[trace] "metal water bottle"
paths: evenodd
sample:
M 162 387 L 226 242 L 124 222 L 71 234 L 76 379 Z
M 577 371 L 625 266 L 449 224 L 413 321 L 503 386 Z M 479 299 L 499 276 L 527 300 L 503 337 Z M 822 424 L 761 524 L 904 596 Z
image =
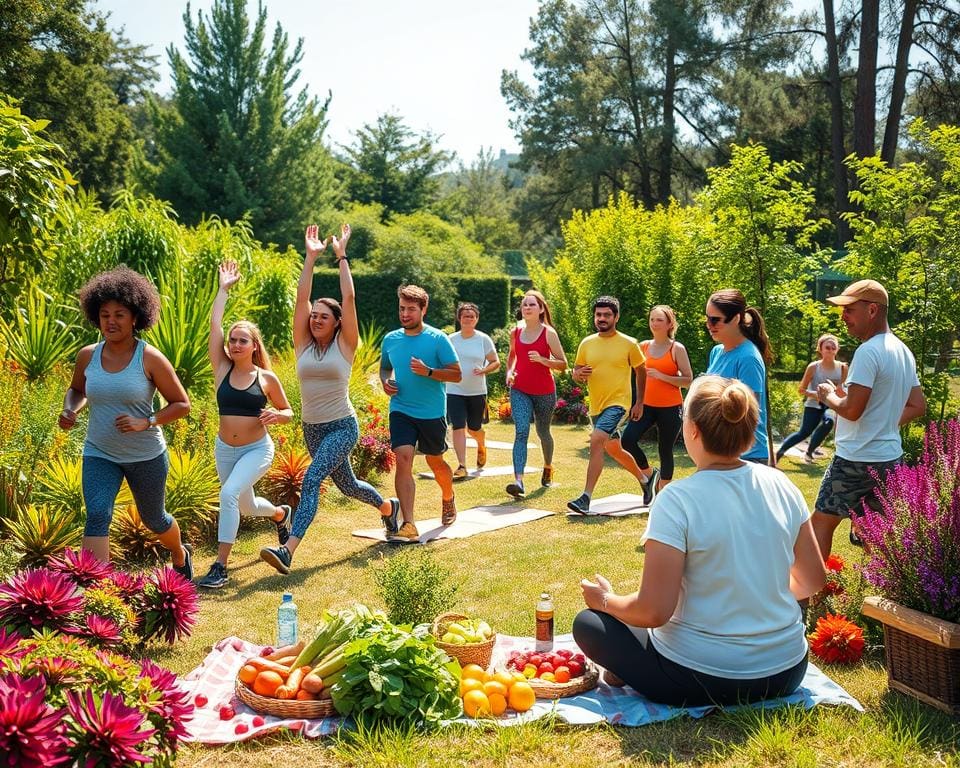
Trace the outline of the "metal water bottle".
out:
M 277 647 L 281 647 L 296 644 L 298 637 L 298 609 L 296 605 L 293 601 L 293 597 L 291 593 L 285 592 L 282 597 L 282 601 L 278 609 L 277 626 Z
M 554 607 L 550 593 L 544 592 L 540 596 L 536 606 L 535 616 L 536 616 L 535 648 L 539 652 L 552 650 L 554 637 Z

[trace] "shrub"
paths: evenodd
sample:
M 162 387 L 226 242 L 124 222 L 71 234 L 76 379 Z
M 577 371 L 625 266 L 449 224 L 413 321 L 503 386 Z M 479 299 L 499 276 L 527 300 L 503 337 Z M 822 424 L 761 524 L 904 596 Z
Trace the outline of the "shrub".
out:
M 303 478 L 312 461 L 308 452 L 298 448 L 290 441 L 281 438 L 273 463 L 258 484 L 258 492 L 277 505 L 285 504 L 296 510 L 299 503 Z M 325 492 L 326 481 L 321 486 L 321 495 Z
M 66 547 L 79 546 L 82 535 L 79 510 L 73 509 L 39 507 L 28 505 L 21 509 L 16 519 L 2 521 L 6 527 L 13 547 L 21 553 L 21 563 L 28 566 L 45 563 L 49 556 L 62 552 Z
M 170 466 L 166 487 L 166 510 L 177 519 L 182 531 L 206 540 L 215 534 L 219 504 L 220 485 L 214 464 L 207 450 L 198 453 L 170 450 L 169 454 Z
M 350 457 L 352 469 L 357 477 L 371 483 L 376 482 L 382 474 L 388 473 L 395 466 L 395 455 L 391 449 L 389 431 L 383 419 L 380 407 L 371 402 L 357 411 L 360 424 L 360 438 Z
M 78 512 L 83 509 L 82 474 L 82 459 L 66 459 L 62 456 L 56 456 L 37 475 L 32 493 L 32 500 L 35 504 L 49 506 L 59 510 L 67 510 Z
M 111 557 L 118 562 L 141 565 L 145 564 L 152 565 L 158 564 L 165 559 L 167 550 L 160 543 L 155 533 L 144 525 L 135 504 L 129 503 L 121 506 L 115 511 L 110 530 Z
M 80 345 L 79 329 L 76 324 L 77 314 L 75 309 L 55 305 L 51 296 L 44 293 L 35 285 L 31 285 L 27 291 L 22 305 L 14 311 L 14 320 L 10 324 L 0 316 L 0 346 L 5 347 L 5 356 L 14 361 L 30 380 L 45 377 L 61 361 L 72 358 Z
M 803 405 L 803 401 L 799 398 L 796 387 L 796 382 L 790 381 L 768 380 L 770 399 L 770 423 L 773 434 L 782 438 L 794 431 L 797 426 Z
M 460 586 L 451 582 L 451 572 L 426 549 L 405 550 L 382 562 L 374 571 L 374 578 L 380 597 L 386 607 L 388 616 L 393 623 L 414 625 L 431 621 L 439 614 L 449 609 Z
M 575 383 L 569 374 L 563 374 L 557 380 L 557 402 L 554 413 L 554 421 L 572 424 L 589 424 L 589 413 L 587 404 L 585 387 Z

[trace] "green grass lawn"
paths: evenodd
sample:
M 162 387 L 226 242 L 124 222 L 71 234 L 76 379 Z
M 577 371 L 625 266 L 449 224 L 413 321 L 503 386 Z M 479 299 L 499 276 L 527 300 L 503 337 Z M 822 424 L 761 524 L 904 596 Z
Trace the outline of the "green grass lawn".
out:
M 874 652 L 857 666 L 827 668 L 827 672 L 867 707 L 865 715 L 848 708 L 788 709 L 715 714 L 698 721 L 688 718 L 637 728 L 572 728 L 544 721 L 522 727 L 477 729 L 454 727 L 426 736 L 389 730 L 311 741 L 286 734 L 225 748 L 184 747 L 178 766 L 350 765 L 363 766 L 566 766 L 695 764 L 709 766 L 959 766 L 960 722 L 887 689 L 881 654 Z M 638 587 L 643 558 L 638 544 L 647 517 L 568 519 L 564 503 L 581 492 L 587 457 L 587 427 L 556 426 L 555 487 L 541 490 L 532 475 L 526 504 L 555 511 L 554 517 L 461 540 L 439 541 L 427 546 L 462 581 L 455 608 L 486 619 L 498 630 L 513 635 L 533 635 L 535 598 L 545 589 L 554 595 L 557 633 L 569 632 L 574 615 L 582 606 L 578 579 L 602 571 L 620 592 Z M 161 652 L 157 659 L 182 675 L 198 665 L 214 642 L 230 634 L 266 644 L 273 641 L 276 609 L 283 591 L 291 590 L 299 607 L 301 627 L 313 623 L 323 608 L 357 601 L 378 605 L 370 566 L 397 553 L 397 547 L 352 537 L 351 530 L 379 524 L 376 511 L 346 500 L 334 489 L 323 498 L 318 516 L 296 555 L 293 573 L 283 578 L 258 559 L 259 548 L 275 540 L 265 525 L 242 535 L 233 552 L 229 585 L 219 593 L 202 595 L 200 619 L 191 640 Z M 457 485 L 458 508 L 506 502 L 506 477 L 467 481 Z M 782 466 L 812 505 L 823 469 L 788 458 Z M 608 463 L 594 496 L 638 491 L 633 478 Z M 440 491 L 433 481 L 417 481 L 417 517 L 439 517 Z M 838 529 L 837 550 L 850 562 L 861 554 L 846 542 L 846 525 Z M 512 441 L 513 425 L 490 424 L 490 438 Z M 213 549 L 196 553 L 196 570 L 202 575 L 213 559 Z M 509 465 L 510 451 L 491 450 L 488 465 Z M 691 473 L 693 467 L 684 455 L 678 462 L 678 477 Z M 530 464 L 540 463 L 539 450 L 531 449 Z M 392 478 L 386 478 L 383 490 L 392 494 Z

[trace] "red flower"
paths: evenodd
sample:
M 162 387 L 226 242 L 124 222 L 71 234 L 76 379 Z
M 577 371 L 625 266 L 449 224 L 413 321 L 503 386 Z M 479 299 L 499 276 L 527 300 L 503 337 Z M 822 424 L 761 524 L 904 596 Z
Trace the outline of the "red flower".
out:
M 833 573 L 838 573 L 842 571 L 845 566 L 843 558 L 835 554 L 831 554 L 825 562 L 826 570 Z
M 60 686 L 74 684 L 79 682 L 81 669 L 78 663 L 72 660 L 58 656 L 54 657 L 44 656 L 32 660 L 29 664 L 29 670 L 39 672 L 48 683 Z
M 841 594 L 845 592 L 843 584 L 836 580 L 828 579 L 823 587 L 823 591 L 825 594 L 834 595 Z
M 139 677 L 150 680 L 152 689 L 148 696 L 143 699 L 143 704 L 152 712 L 159 716 L 150 720 L 169 736 L 174 745 L 190 733 L 183 723 L 193 718 L 194 705 L 189 702 L 189 694 L 179 688 L 177 678 L 172 672 L 148 659 L 142 662 Z
M 76 550 L 68 548 L 59 556 L 49 558 L 47 567 L 51 570 L 68 575 L 78 584 L 83 587 L 87 587 L 111 576 L 114 571 L 112 566 L 99 560 L 88 550 Z
M 857 625 L 842 616 L 828 614 L 818 620 L 815 630 L 809 638 L 810 648 L 816 657 L 828 663 L 854 663 L 860 660 L 864 646 L 863 630 Z
M 71 633 L 88 639 L 96 646 L 112 647 L 120 644 L 121 636 L 119 628 L 112 619 L 95 614 L 91 614 L 83 618 L 80 624 L 70 629 Z
M 27 636 L 35 629 L 45 628 L 62 629 L 68 622 L 69 615 L 83 608 L 83 598 L 77 587 L 68 576 L 43 568 L 23 571 L 12 576 L 7 583 L 0 585 L 0 625 L 4 624 Z
M 67 709 L 75 721 L 74 733 L 80 757 L 78 764 L 85 768 L 103 765 L 120 765 L 129 766 L 137 763 L 148 764 L 152 762 L 152 758 L 138 751 L 146 740 L 153 736 L 156 731 L 147 725 L 143 713 L 125 704 L 122 695 L 115 695 L 108 691 L 104 692 L 99 708 L 97 699 L 90 688 L 82 694 L 71 690 L 66 692 Z
M 189 636 L 199 611 L 199 601 L 195 585 L 170 567 L 158 568 L 148 579 L 144 589 L 145 617 L 140 631 L 145 640 L 162 635 L 167 642 L 171 644 L 177 640 Z
M 67 740 L 63 733 L 63 710 L 55 710 L 45 702 L 45 680 L 41 677 L 22 678 L 19 674 L 11 673 L 0 677 L 0 753 L 4 758 L 4 764 L 26 768 L 46 768 L 62 763 L 68 759 L 66 752 Z

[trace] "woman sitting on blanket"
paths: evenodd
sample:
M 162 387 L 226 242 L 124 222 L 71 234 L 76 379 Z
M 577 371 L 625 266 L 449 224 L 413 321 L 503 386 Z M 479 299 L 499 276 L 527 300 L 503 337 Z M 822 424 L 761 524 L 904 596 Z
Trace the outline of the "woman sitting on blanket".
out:
M 655 499 L 645 537 L 645 559 L 639 592 L 618 596 L 606 578 L 581 582 L 587 609 L 579 613 L 574 622 L 573 635 L 585 654 L 607 670 L 604 679 L 611 685 L 628 684 L 652 700 L 672 705 L 734 704 L 784 696 L 798 688 L 807 668 L 807 645 L 798 601 L 817 593 L 825 583 L 825 570 L 812 530 L 808 508 L 800 491 L 780 472 L 767 466 L 743 461 L 739 456 L 752 444 L 759 415 L 756 396 L 740 381 L 710 375 L 696 378 L 687 397 L 682 427 L 685 446 L 698 471 L 665 487 Z

